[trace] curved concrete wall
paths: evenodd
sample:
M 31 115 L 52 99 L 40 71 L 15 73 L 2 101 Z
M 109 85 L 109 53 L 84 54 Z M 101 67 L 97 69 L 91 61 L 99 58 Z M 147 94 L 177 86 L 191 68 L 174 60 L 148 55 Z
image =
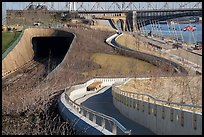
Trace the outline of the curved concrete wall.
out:
M 193 111 L 183 110 L 177 108 L 159 104 L 147 101 L 145 101 L 141 99 L 133 98 L 137 96 L 129 95 L 127 94 L 129 93 L 124 92 L 115 86 L 113 86 L 112 89 L 113 99 L 113 103 L 116 108 L 124 115 L 130 119 L 150 129 L 155 133 L 161 135 L 201 135 L 202 133 L 202 113 L 194 113 Z
M 89 80 L 83 84 L 76 85 L 71 87 L 71 88 L 68 90 L 73 92 L 70 92 L 70 96 L 69 94 L 70 99 L 74 100 L 78 97 L 79 97 L 80 94 L 83 94 L 87 92 L 91 92 L 86 90 L 88 89 L 87 88 L 91 83 L 99 81 L 103 83 L 101 84 L 102 88 L 104 86 L 110 86 L 116 83 L 122 83 L 130 79 L 128 78 L 94 78 L 90 80 Z
M 91 92 L 86 90 L 86 87 L 92 83 L 97 81 L 101 81 L 103 82 L 102 86 L 109 86 L 115 83 L 118 83 L 127 81 L 130 78 L 96 78 L 89 80 L 82 84 L 75 85 L 69 88 L 69 87 L 66 88 L 64 93 L 61 96 L 58 103 L 58 106 L 60 113 L 64 120 L 68 120 L 69 119 L 75 126 L 74 128 L 82 134 L 95 135 L 112 135 L 116 134 L 108 130 L 100 125 L 96 124 L 96 122 L 93 122 L 90 117 L 85 117 L 87 116 L 83 115 L 77 111 L 76 106 L 77 105 L 71 105 L 69 102 L 70 99 L 72 101 L 79 97 L 80 94 L 84 94 L 86 92 Z M 70 97 L 69 98 L 69 101 L 67 98 L 66 100 L 66 96 Z
M 112 135 L 114 134 L 100 126 L 95 123 L 94 123 L 87 118 L 76 111 L 72 106 L 68 104 L 65 98 L 65 93 L 64 93 L 60 96 L 60 100 L 58 102 L 58 106 L 60 113 L 64 120 L 71 120 L 72 123 L 75 130 L 76 128 L 77 132 L 77 133 L 81 134 L 90 135 Z
M 21 37 L 17 44 L 12 46 L 7 52 L 6 50 L 6 54 L 3 55 L 2 62 L 2 77 L 3 77 L 15 71 L 33 59 L 34 53 L 32 46 L 32 38 L 35 37 L 41 37 L 45 36 L 54 37 L 58 36 L 65 37 L 69 37 L 73 39 L 74 38 L 74 34 L 61 30 L 52 29 L 36 28 L 31 28 L 24 30 L 22 35 L 21 36 Z

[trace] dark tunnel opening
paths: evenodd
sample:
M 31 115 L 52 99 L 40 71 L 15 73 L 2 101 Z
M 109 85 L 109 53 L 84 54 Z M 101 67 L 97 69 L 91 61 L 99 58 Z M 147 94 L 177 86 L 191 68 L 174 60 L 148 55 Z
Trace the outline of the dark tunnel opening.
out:
M 49 72 L 48 73 L 54 69 L 59 63 L 61 63 L 65 56 L 68 51 L 68 50 L 73 39 L 74 38 L 68 37 L 33 37 L 32 40 L 33 49 L 34 53 L 34 61 L 40 62 L 41 63 L 45 65 L 45 69 Z

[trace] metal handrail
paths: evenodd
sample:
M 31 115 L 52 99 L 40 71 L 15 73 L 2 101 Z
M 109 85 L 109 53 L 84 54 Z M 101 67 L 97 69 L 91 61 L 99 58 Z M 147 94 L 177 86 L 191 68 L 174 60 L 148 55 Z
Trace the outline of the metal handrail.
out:
M 138 95 L 146 96 L 154 100 L 154 101 L 168 103 L 168 104 L 172 104 L 180 106 L 190 107 L 197 108 L 202 108 L 202 105 L 197 105 L 185 104 L 174 102 L 163 100 L 157 99 L 154 97 L 150 95 L 143 93 L 135 93 L 127 91 L 124 91 L 120 89 L 114 85 L 113 84 L 112 88 L 119 89 L 120 91 L 120 92 L 133 94 Z
M 101 76 L 94 76 L 96 77 L 86 79 L 83 81 L 76 84 L 79 85 L 86 85 L 86 81 L 87 82 L 91 80 L 96 79 L 96 80 L 99 79 L 128 79 L 130 78 L 120 77 L 114 77 L 110 78 L 109 76 L 105 77 L 107 76 L 99 77 Z M 68 90 L 70 87 L 69 87 L 65 88 Z M 76 86 L 71 86 L 71 87 L 75 87 Z
M 69 87 L 69 89 L 65 89 L 65 96 L 67 103 L 68 103 L 75 108 L 76 106 L 80 108 L 81 109 L 74 109 L 77 110 L 80 114 L 80 110 L 84 110 L 94 115 L 96 115 L 101 118 L 104 119 L 105 119 L 112 122 L 113 123 L 124 133 L 128 135 L 131 135 L 131 130 L 127 130 L 124 126 L 121 126 L 123 125 L 119 123 L 115 118 L 111 117 L 99 112 L 97 112 L 84 106 L 78 104 L 73 101 L 69 98 L 69 96 L 71 92 L 70 91 L 67 95 L 66 90 L 68 90 L 72 87 Z M 118 130 L 114 131 L 117 132 L 117 131 Z M 112 130 L 111 132 L 113 132 Z

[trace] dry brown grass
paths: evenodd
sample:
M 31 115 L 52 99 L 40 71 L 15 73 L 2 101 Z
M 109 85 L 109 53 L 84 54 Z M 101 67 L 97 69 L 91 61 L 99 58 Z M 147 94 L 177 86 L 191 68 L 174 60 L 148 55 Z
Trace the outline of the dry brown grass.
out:
M 56 121 L 52 121 L 54 118 L 59 120 L 59 113 L 52 114 L 47 112 L 50 110 L 50 106 L 52 106 L 54 111 L 57 112 L 57 108 L 54 104 L 53 99 L 57 99 L 56 95 L 60 95 L 62 92 L 58 90 L 68 86 L 83 82 L 91 78 L 92 77 L 84 77 L 81 73 L 90 69 L 94 69 L 98 67 L 97 65 L 90 61 L 90 55 L 95 52 L 101 52 L 108 53 L 117 54 L 112 48 L 104 43 L 104 40 L 112 34 L 109 32 L 103 31 L 84 30 L 80 28 L 76 29 L 68 30 L 75 33 L 77 37 L 73 44 L 73 48 L 70 49 L 70 53 L 66 56 L 64 61 L 59 68 L 55 71 L 49 74 L 45 77 L 43 72 L 47 72 L 44 67 L 33 68 L 29 73 L 23 70 L 17 72 L 12 76 L 8 77 L 8 79 L 4 79 L 2 83 L 3 88 L 2 95 L 2 131 L 4 135 L 10 134 L 14 135 L 23 134 L 74 134 L 71 124 L 64 124 L 67 122 L 61 121 L 57 126 L 53 127 L 51 126 L 56 124 Z M 40 113 L 44 113 L 46 116 L 46 120 L 44 120 L 44 123 L 38 124 L 32 124 L 32 117 L 39 119 Z M 25 72 L 25 75 L 19 79 L 15 82 L 13 82 L 8 85 L 9 81 L 20 74 Z M 65 130 L 66 126 L 68 130 Z
M 165 78 L 161 77 L 153 78 L 142 80 L 138 80 L 134 79 L 125 84 L 120 86 L 121 89 L 125 91 L 148 94 L 158 99 L 187 104 L 202 105 L 202 76 L 192 77 L 193 76 L 188 76 L 186 77 L 171 77 Z
M 133 36 L 129 34 L 125 34 L 121 36 L 116 40 L 116 41 L 122 45 L 131 49 L 145 53 L 149 53 L 147 54 L 153 55 L 164 58 L 170 60 L 172 60 L 165 54 L 167 53 L 163 53 L 156 51 L 155 53 L 155 49 L 151 46 L 145 42 L 141 41 L 139 37 L 140 36 L 137 36 L 133 37 Z
M 22 95 L 21 93 L 19 97 L 18 95 L 16 100 L 14 96 L 10 96 L 10 99 L 15 100 L 15 104 L 11 103 L 7 100 L 8 102 L 8 106 L 3 105 L 5 106 L 1 109 L 3 110 L 2 119 L 2 134 L 5 135 L 71 135 L 75 134 L 75 132 L 72 127 L 72 124 L 63 120 L 59 114 L 57 106 L 57 100 L 62 91 L 61 91 L 57 93 L 57 94 L 50 97 L 49 100 L 43 100 L 43 98 L 47 98 L 48 94 L 48 92 L 43 94 L 38 92 L 29 96 L 30 95 Z M 38 100 L 38 102 L 36 98 L 40 95 L 42 96 L 42 100 Z M 21 99 L 21 101 L 18 101 L 18 99 Z M 2 101 L 5 102 L 5 100 Z M 34 97 L 32 96 L 35 95 Z
M 161 57 L 174 62 L 180 65 L 186 70 L 187 70 L 190 75 L 195 75 L 195 70 L 194 72 L 191 68 L 184 64 L 183 60 L 179 61 L 178 60 L 171 57 L 165 52 L 161 52 L 157 50 L 151 46 L 146 42 L 142 41 L 140 38 L 140 36 L 133 36 L 129 34 L 125 33 L 125 34 L 119 37 L 116 41 L 122 45 L 131 49 L 152 55 L 156 56 Z M 175 51 L 170 50 L 168 53 L 172 53 L 177 55 L 178 56 L 182 55 L 183 54 L 187 54 L 190 56 L 188 57 L 187 55 L 186 59 L 194 62 L 200 65 L 202 65 L 202 61 L 201 57 L 199 57 L 195 55 L 189 55 L 193 53 L 190 53 L 182 49 L 179 49 Z
M 159 68 L 147 62 L 132 58 L 119 55 L 115 55 L 100 53 L 96 53 L 92 55 L 90 59 L 95 63 L 99 64 L 100 66 L 100 68 L 99 69 L 95 69 L 87 72 L 82 73 L 85 75 L 96 76 L 94 75 L 100 74 L 103 72 L 109 71 L 109 73 L 116 75 L 118 75 L 119 74 L 128 76 L 128 74 L 133 74 L 134 72 L 138 74 L 138 75 L 148 73 L 153 73 L 161 71 Z
M 131 35 L 127 34 L 123 34 L 123 35 L 117 38 L 116 41 L 122 45 L 131 49 L 136 50 L 142 52 L 146 52 L 151 53 L 150 50 L 145 43 L 136 38 Z

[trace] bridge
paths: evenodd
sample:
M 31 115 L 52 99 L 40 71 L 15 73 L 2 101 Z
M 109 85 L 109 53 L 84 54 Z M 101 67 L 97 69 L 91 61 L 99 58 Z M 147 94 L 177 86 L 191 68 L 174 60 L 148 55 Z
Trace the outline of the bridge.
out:
M 90 15 L 94 15 L 96 19 L 107 19 L 112 21 L 115 26 L 117 26 L 118 22 L 120 21 L 122 28 L 120 29 L 125 30 L 134 30 L 133 25 L 134 23 L 139 28 L 143 27 L 142 26 L 141 24 L 145 25 L 143 26 L 151 24 L 151 22 L 157 20 L 157 21 L 161 21 L 170 20 L 176 18 L 191 16 L 202 16 L 202 9 L 192 8 L 194 9 L 163 9 L 149 10 L 131 11 L 124 10 L 122 11 L 115 11 L 111 10 L 103 11 L 79 11 L 76 13 L 83 15 L 87 14 Z M 133 17 L 133 16 L 135 16 L 134 20 Z
M 148 2 L 145 4 L 141 2 L 92 2 L 88 3 L 80 2 L 68 2 L 62 3 L 63 7 L 57 7 L 55 2 L 45 2 L 39 3 L 31 2 L 24 6 L 23 10 L 27 10 L 31 11 L 34 9 L 41 10 L 48 13 L 46 16 L 50 14 L 51 16 L 54 12 L 65 13 L 76 13 L 82 16 L 92 18 L 93 16 L 99 19 L 106 19 L 111 21 L 116 27 L 119 22 L 122 25 L 121 29 L 124 30 L 135 31 L 133 30 L 139 29 L 143 26 L 147 25 L 156 20 L 159 21 L 171 20 L 171 19 L 189 16 L 202 16 L 202 2 L 178 2 L 180 3 L 172 2 Z M 14 10 L 13 8 L 8 10 Z
M 142 21 L 143 24 L 144 22 L 144 25 L 147 25 L 151 23 L 151 21 L 155 20 L 159 21 L 163 21 L 172 19 L 177 18 L 191 16 L 202 16 L 202 9 L 179 9 L 175 10 L 153 10 L 138 12 L 137 15 L 137 20 Z

